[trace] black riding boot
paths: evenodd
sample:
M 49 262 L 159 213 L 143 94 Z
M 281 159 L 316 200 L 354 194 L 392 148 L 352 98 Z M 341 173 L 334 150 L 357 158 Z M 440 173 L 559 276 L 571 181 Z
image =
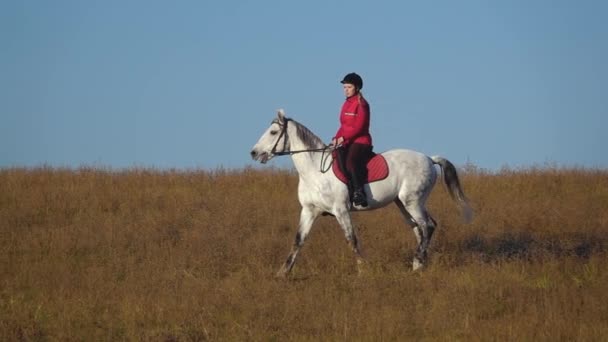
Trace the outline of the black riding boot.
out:
M 366 195 L 363 189 L 362 184 L 360 177 L 360 175 L 356 173 L 358 172 L 353 172 L 352 178 L 353 188 L 354 188 L 353 195 L 353 203 L 358 206 L 367 207 L 368 203 L 367 202 Z

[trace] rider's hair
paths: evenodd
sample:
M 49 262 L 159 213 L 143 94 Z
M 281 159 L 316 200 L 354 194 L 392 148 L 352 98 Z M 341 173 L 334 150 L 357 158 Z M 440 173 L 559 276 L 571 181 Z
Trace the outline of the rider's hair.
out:
M 366 101 L 363 95 L 361 90 L 358 90 L 357 97 L 359 104 L 361 103 L 361 99 L 364 99 Z

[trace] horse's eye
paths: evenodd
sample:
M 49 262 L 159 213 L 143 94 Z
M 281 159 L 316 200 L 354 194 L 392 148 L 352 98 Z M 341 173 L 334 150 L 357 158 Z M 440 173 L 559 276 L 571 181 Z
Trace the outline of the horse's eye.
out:
M 271 131 L 270 133 L 271 135 L 275 135 L 279 132 L 277 131 Z

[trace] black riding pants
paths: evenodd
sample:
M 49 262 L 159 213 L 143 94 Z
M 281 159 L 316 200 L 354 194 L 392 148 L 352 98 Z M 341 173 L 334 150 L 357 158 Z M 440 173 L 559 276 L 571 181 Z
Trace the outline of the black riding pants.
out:
M 339 148 L 341 168 L 347 173 L 354 189 L 355 190 L 362 187 L 367 178 L 367 169 L 366 165 L 372 154 L 372 145 L 354 143 L 344 147 Z

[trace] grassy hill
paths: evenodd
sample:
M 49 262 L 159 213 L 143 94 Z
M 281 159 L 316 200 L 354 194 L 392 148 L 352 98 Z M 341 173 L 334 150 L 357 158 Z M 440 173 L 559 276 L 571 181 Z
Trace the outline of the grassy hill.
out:
M 461 174 L 462 185 L 476 212 L 472 224 L 464 224 L 445 189 L 438 182 L 428 204 L 439 225 L 431 243 L 429 267 L 420 273 L 409 270 L 415 244 L 414 234 L 403 223 L 396 207 L 353 215 L 367 262 L 363 275 L 357 274 L 355 260 L 334 218 L 318 218 L 289 279 L 280 281 L 273 277 L 289 251 L 298 223 L 297 173 L 277 169 L 258 170 L 172 171 L 34 168 L 0 170 L 0 340 L 145 340 L 178 341 L 225 340 L 512 340 L 516 341 L 603 340 L 608 333 L 608 171 L 549 168 L 508 170 L 492 173 L 470 168 Z

